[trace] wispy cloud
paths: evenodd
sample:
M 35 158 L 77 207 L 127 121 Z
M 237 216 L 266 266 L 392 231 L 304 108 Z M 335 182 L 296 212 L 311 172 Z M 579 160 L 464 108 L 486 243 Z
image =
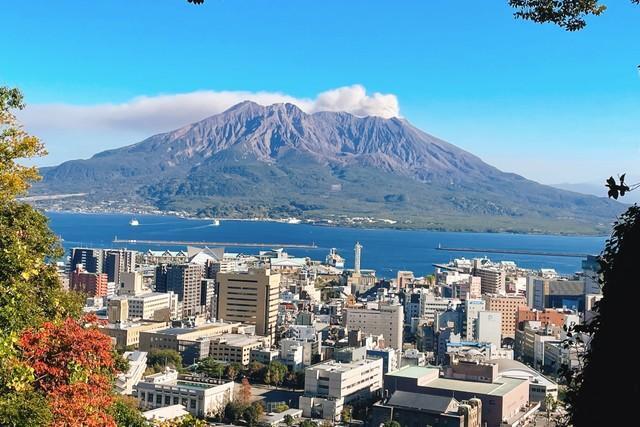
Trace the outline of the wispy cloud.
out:
M 320 111 L 346 111 L 358 116 L 369 116 L 394 117 L 400 115 L 398 99 L 394 94 L 368 93 L 362 85 L 352 85 L 325 91 L 312 98 L 299 98 L 280 92 L 208 91 L 136 97 L 126 102 L 115 104 L 77 105 L 62 103 L 29 105 L 19 117 L 27 129 L 45 140 L 50 155 L 43 163 L 52 164 L 78 157 L 87 157 L 99 151 L 128 144 L 146 136 L 171 130 L 221 112 L 242 101 L 250 100 L 263 105 L 286 102 L 294 104 L 309 113 Z
M 379 116 L 387 118 L 399 115 L 399 104 L 395 95 L 378 93 L 368 94 L 362 85 L 355 85 L 339 88 L 320 93 L 315 99 L 298 98 L 277 92 L 208 91 L 152 96 L 141 96 L 120 104 L 77 105 L 65 104 L 38 104 L 29 106 L 20 116 L 26 126 L 44 130 L 102 130 L 125 131 L 129 130 L 154 132 L 172 129 L 221 112 L 242 101 L 250 100 L 263 105 L 286 102 L 295 104 L 305 111 L 311 113 L 319 111 L 345 111 L 360 116 Z

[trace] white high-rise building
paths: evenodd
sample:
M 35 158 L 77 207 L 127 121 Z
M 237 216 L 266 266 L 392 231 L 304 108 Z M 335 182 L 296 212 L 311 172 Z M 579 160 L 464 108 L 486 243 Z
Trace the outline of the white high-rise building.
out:
M 366 399 L 382 388 L 383 376 L 383 359 L 365 359 L 349 363 L 340 363 L 333 361 L 315 365 L 305 370 L 305 394 L 299 398 L 299 407 L 303 412 L 303 416 L 308 417 L 316 416 L 326 419 L 335 420 L 339 417 L 344 405 L 361 398 Z
M 464 313 L 462 329 L 462 333 L 466 340 L 473 340 L 477 339 L 476 333 L 477 325 L 478 313 L 485 310 L 485 301 L 481 299 L 468 299 L 464 301 Z
M 484 311 L 478 312 L 477 327 L 477 341 L 482 342 L 487 342 L 495 345 L 499 348 L 501 347 L 502 329 L 502 317 L 500 312 Z

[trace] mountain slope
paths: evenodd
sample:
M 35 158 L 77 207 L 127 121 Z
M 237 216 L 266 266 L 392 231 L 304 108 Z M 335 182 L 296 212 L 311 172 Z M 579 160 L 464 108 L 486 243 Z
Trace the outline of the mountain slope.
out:
M 401 119 L 361 118 L 345 113 L 322 112 L 308 115 L 292 104 L 277 104 L 266 107 L 245 101 L 222 113 L 170 132 L 153 136 L 137 144 L 96 154 L 92 159 L 68 161 L 56 167 L 42 169 L 44 180 L 33 189 L 38 194 L 89 192 L 85 198 L 64 201 L 66 206 L 108 205 L 113 208 L 142 204 L 167 211 L 184 211 L 198 215 L 230 217 L 283 217 L 292 216 L 348 222 L 344 217 L 367 216 L 398 220 L 397 226 L 440 229 L 588 233 L 605 231 L 623 205 L 600 198 L 578 194 L 541 185 L 517 175 L 502 172 L 462 149 L 423 132 Z

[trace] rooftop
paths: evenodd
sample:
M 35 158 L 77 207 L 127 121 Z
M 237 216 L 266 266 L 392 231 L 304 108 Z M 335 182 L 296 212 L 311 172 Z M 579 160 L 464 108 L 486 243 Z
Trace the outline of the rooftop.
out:
M 529 382 L 526 379 L 514 378 L 500 376 L 492 383 L 487 383 L 461 380 L 439 377 L 434 377 L 432 380 L 422 383 L 421 386 L 426 387 L 444 389 L 455 391 L 499 396 L 503 396 L 524 382 Z M 412 378 L 418 380 L 426 376 L 433 376 L 433 371 L 440 369 L 433 367 L 408 366 L 386 375 L 394 377 Z
M 370 364 L 376 363 L 380 363 L 381 359 L 365 359 L 363 360 L 359 360 L 352 362 L 346 363 L 342 363 L 334 361 L 333 360 L 317 364 L 310 367 L 307 369 L 318 370 L 323 370 L 335 372 L 346 372 L 352 369 Z

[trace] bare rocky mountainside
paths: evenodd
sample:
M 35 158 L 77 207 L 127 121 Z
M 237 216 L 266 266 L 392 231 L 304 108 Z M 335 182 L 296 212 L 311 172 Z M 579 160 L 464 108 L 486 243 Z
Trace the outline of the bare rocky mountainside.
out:
M 624 206 L 606 199 L 552 188 L 494 168 L 468 152 L 419 130 L 403 119 L 361 118 L 345 113 L 323 112 L 308 115 L 292 104 L 277 104 L 265 107 L 245 101 L 221 113 L 173 131 L 153 136 L 137 144 L 100 153 L 89 159 L 69 161 L 55 167 L 41 169 L 44 180 L 34 187 L 33 195 L 86 194 L 55 201 L 55 207 L 127 209 L 138 204 L 164 211 L 183 211 L 193 215 L 213 217 L 296 217 L 345 224 L 354 223 L 353 217 L 370 217 L 374 222 L 367 225 L 389 225 L 391 221 L 375 222 L 381 219 L 393 219 L 395 227 L 458 230 L 575 233 L 605 232 Z

